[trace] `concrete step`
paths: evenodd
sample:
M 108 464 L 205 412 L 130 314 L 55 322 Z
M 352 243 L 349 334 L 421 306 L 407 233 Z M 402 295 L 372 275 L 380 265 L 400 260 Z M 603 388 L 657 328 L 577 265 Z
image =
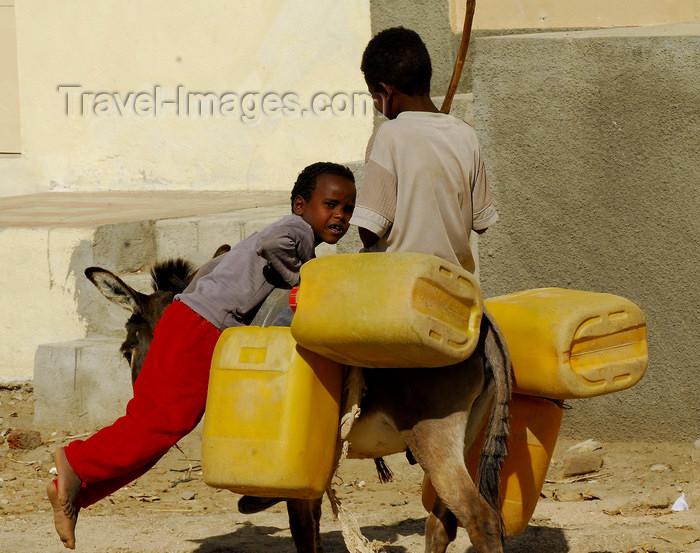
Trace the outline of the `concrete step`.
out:
M 132 396 L 131 376 L 128 365 L 119 351 L 122 340 L 112 338 L 93 337 L 60 343 L 40 345 L 36 352 L 34 375 L 35 426 L 67 430 L 75 434 L 90 431 L 110 423 L 123 414 L 127 403 Z

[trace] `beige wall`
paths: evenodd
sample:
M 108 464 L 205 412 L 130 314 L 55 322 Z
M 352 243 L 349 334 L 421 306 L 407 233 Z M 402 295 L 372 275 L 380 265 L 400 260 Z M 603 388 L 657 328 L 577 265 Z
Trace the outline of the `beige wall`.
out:
M 4 315 L 0 321 L 0 381 L 28 378 L 33 374 L 33 362 L 37 344 L 65 341 L 85 336 L 87 325 L 84 319 L 76 312 L 76 292 L 85 276 L 71 269 L 74 252 L 93 239 L 94 230 L 85 228 L 66 229 L 6 228 L 0 232 L 0 256 L 6 269 L 0 276 L 0 298 Z
M 592 0 L 588 1 L 558 0 L 479 0 L 477 4 L 473 25 L 474 29 L 580 28 L 591 27 L 664 25 L 669 24 L 700 21 L 700 0 Z M 465 0 L 448 0 L 450 8 L 450 23 L 454 32 L 461 32 L 463 24 L 466 4 Z
M 162 0 L 139 2 L 118 0 L 58 2 L 43 0 L 24 0 L 15 7 L 20 101 L 21 157 L 0 159 L 0 196 L 56 190 L 185 189 L 287 189 L 304 165 L 319 160 L 351 161 L 361 159 L 372 125 L 371 102 L 365 115 L 348 115 L 339 104 L 337 114 L 301 115 L 316 93 L 365 93 L 358 60 L 370 34 L 369 1 L 335 2 L 211 0 L 205 3 Z M 197 114 L 196 106 L 184 114 L 185 93 L 212 93 L 225 111 L 206 117 Z M 233 94 L 242 99 L 245 94 L 255 109 L 235 111 Z M 179 114 L 173 104 L 158 104 L 181 99 Z
M 0 155 L 13 154 L 19 152 L 20 145 L 19 124 L 19 94 L 18 83 L 14 0 L 0 0 Z
M 13 8 L 11 0 L 0 0 L 3 22 L 16 21 L 16 40 L 8 23 L 2 39 L 9 44 L 0 51 L 0 86 L 15 91 L 11 106 L 4 108 L 3 130 L 13 129 L 5 151 L 21 151 L 20 157 L 0 154 L 0 196 L 59 190 L 186 189 L 285 189 L 303 165 L 322 158 L 346 162 L 360 159 L 372 125 L 370 105 L 358 106 L 353 115 L 300 116 L 316 93 L 343 94 L 364 93 L 364 84 L 357 64 L 380 11 L 391 16 L 385 24 L 401 24 L 404 14 L 422 10 L 422 3 L 369 0 L 337 3 L 281 0 L 263 2 L 214 0 L 204 3 L 158 0 L 144 2 L 107 0 L 96 3 L 85 0 L 58 3 L 45 0 L 25 0 Z M 479 0 L 474 29 L 541 28 L 648 25 L 700 20 L 700 0 L 588 2 L 529 0 Z M 213 93 L 219 102 L 225 93 L 259 93 L 252 122 L 243 114 L 204 116 L 178 113 L 169 103 L 156 114 L 155 103 L 183 98 L 188 93 Z M 442 0 L 428 10 L 446 19 L 434 32 L 461 30 L 465 0 Z M 278 113 L 265 116 L 262 94 L 295 94 L 290 116 L 274 97 L 266 107 Z M 436 59 L 437 75 L 450 69 L 453 55 L 445 50 L 445 71 Z M 67 114 L 67 100 L 77 100 L 81 92 L 85 110 L 72 103 L 72 114 Z M 118 101 L 126 102 L 127 116 L 119 115 Z M 430 43 L 430 30 L 419 29 Z M 130 104 L 139 93 L 139 103 Z

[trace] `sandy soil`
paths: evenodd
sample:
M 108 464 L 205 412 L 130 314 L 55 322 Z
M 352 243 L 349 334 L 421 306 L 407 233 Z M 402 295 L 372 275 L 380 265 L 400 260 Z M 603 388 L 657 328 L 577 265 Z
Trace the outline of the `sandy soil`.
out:
M 602 443 L 603 468 L 583 479 L 562 478 L 561 458 L 572 441 L 560 441 L 539 503 L 527 531 L 506 541 L 507 553 L 643 553 L 700 552 L 700 459 L 691 444 Z M 200 436 L 195 432 L 180 443 L 184 454 L 174 448 L 151 472 L 130 486 L 80 514 L 77 532 L 77 551 L 85 553 L 293 553 L 295 549 L 290 534 L 284 505 L 278 505 L 263 513 L 245 516 L 236 512 L 237 495 L 205 486 L 199 465 Z M 0 389 L 0 553 L 32 553 L 65 551 L 55 534 L 44 489 L 51 476 L 53 450 L 70 439 L 63 429 L 40 429 L 44 444 L 32 450 L 9 449 L 4 438 L 12 428 L 33 429 L 31 388 Z M 409 465 L 403 456 L 393 456 L 387 460 L 395 475 L 394 483 L 379 484 L 371 461 L 346 461 L 341 468 L 336 488 L 340 499 L 355 515 L 366 538 L 380 542 L 387 553 L 423 552 L 425 513 L 420 500 L 421 469 Z M 326 501 L 321 531 L 327 553 L 345 553 L 343 538 Z M 457 540 L 448 549 L 449 553 L 472 551 L 466 533 L 460 529 Z M 671 512 L 670 506 L 683 490 L 691 507 L 686 512 Z

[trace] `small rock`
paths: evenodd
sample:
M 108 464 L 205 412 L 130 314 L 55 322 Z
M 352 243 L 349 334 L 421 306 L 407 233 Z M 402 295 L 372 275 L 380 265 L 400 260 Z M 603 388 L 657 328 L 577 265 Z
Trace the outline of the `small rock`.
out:
M 21 449 L 32 450 L 42 445 L 40 433 L 34 430 L 13 429 L 7 437 L 8 446 L 12 449 Z
M 672 471 L 672 467 L 670 465 L 666 464 L 656 464 L 650 467 L 650 471 L 653 472 L 659 473 Z
M 592 439 L 591 439 L 581 442 L 572 446 L 567 450 L 567 454 L 570 453 L 577 453 L 590 452 L 598 450 L 602 448 L 602 444 Z
M 184 500 L 192 500 L 194 499 L 196 494 L 192 491 L 187 491 L 183 493 L 181 497 Z
M 569 454 L 563 458 L 563 476 L 568 477 L 582 475 L 598 471 L 603 466 L 603 459 L 600 453 L 593 451 Z
M 698 450 L 700 450 L 700 438 L 693 443 L 693 447 Z

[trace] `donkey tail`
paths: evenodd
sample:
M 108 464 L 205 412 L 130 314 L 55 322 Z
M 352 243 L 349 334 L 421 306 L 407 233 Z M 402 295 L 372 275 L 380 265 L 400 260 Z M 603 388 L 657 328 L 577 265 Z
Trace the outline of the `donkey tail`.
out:
M 387 483 L 393 481 L 393 473 L 384 460 L 381 456 L 380 458 L 374 458 L 375 465 L 378 475 L 378 477 L 381 483 Z
M 477 483 L 480 493 L 491 506 L 500 514 L 501 510 L 500 491 L 500 473 L 507 450 L 506 442 L 509 435 L 508 412 L 508 406 L 511 396 L 511 364 L 510 355 L 503 334 L 490 313 L 485 309 L 482 321 L 481 336 L 485 366 L 493 375 L 496 389 L 494 404 L 488 423 L 480 456 L 477 474 Z

